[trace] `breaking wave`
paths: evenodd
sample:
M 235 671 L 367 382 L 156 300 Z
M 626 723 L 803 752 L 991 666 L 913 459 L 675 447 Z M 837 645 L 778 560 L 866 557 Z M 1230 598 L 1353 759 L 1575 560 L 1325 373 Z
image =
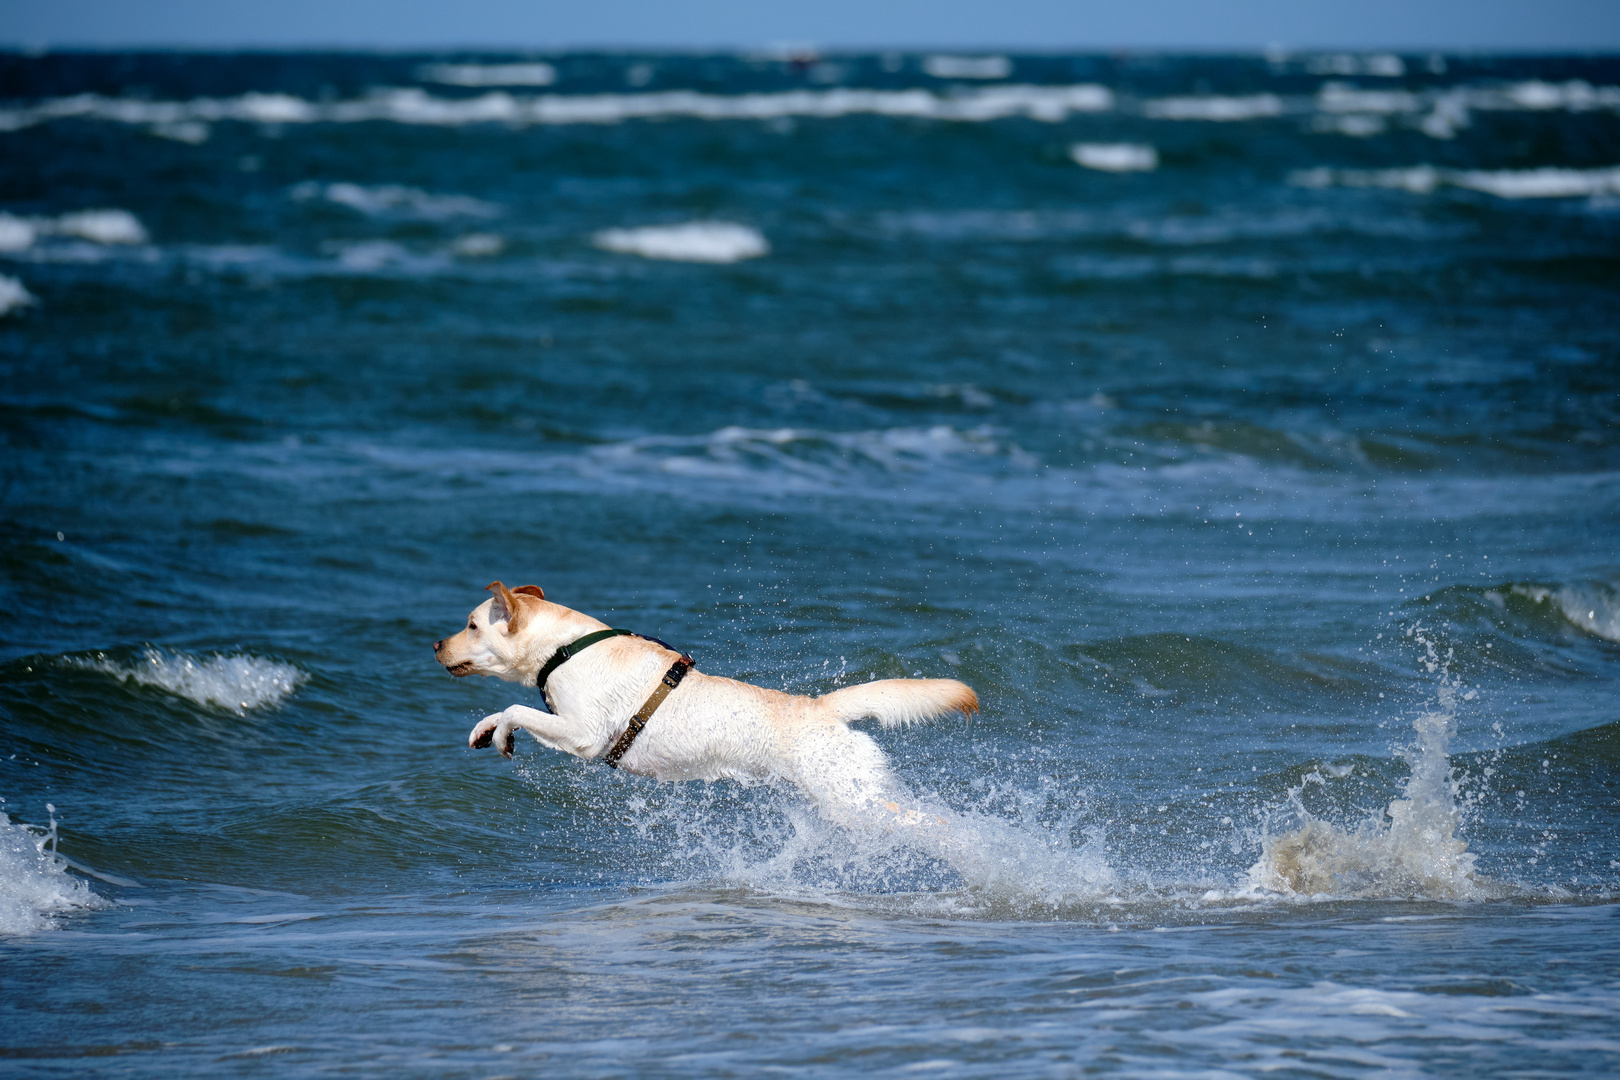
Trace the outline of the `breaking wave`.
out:
M 6 275 L 0 275 L 0 319 L 14 312 L 37 303 L 37 299 L 31 294 L 20 280 Z
M 606 230 L 593 235 L 593 243 L 598 247 L 611 252 L 636 255 L 656 260 L 725 264 L 763 256 L 769 253 L 769 245 L 758 229 L 734 223 L 714 221 L 696 221 L 674 225 Z
M 56 854 L 56 823 L 53 816 L 48 830 L 13 821 L 6 813 L 0 811 L 0 935 L 28 934 L 53 927 L 55 915 L 104 907 L 107 902 L 91 890 L 85 881 L 68 875 L 66 862 Z M 47 803 L 47 809 L 54 814 L 54 808 Z
M 1355 188 L 1385 188 L 1427 195 L 1443 185 L 1482 192 L 1504 199 L 1591 197 L 1595 195 L 1620 194 L 1620 167 L 1578 169 L 1549 167 L 1523 170 L 1456 170 L 1420 165 L 1411 167 L 1376 170 L 1356 170 L 1321 167 L 1293 172 L 1288 179 L 1297 186 L 1320 189 L 1335 186 Z
M 321 200 L 350 208 L 371 217 L 390 216 L 440 221 L 458 217 L 488 218 L 500 214 L 500 206 L 470 196 L 429 193 L 415 188 L 392 184 L 368 186 L 345 182 L 322 183 L 305 182 L 292 187 L 290 196 L 299 201 Z
M 305 681 L 307 676 L 291 664 L 245 655 L 214 654 L 203 658 L 180 652 L 169 652 L 148 646 L 135 663 L 121 663 L 98 653 L 93 658 L 70 658 L 69 665 L 100 672 L 143 686 L 158 688 L 193 702 L 245 714 L 247 710 L 279 704 Z
M 19 217 L 0 212 L 0 254 L 13 254 L 27 251 L 43 238 L 60 237 L 89 241 L 101 245 L 145 245 L 149 238 L 147 231 L 134 215 L 123 209 L 88 209 L 55 216 Z

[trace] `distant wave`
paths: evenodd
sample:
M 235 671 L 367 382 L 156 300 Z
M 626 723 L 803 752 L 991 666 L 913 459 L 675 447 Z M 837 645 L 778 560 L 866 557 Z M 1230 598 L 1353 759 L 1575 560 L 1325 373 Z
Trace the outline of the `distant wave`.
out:
M 1415 194 L 1429 194 L 1443 185 L 1483 192 L 1504 199 L 1588 197 L 1605 194 L 1620 194 L 1620 167 L 1578 169 L 1550 167 L 1520 170 L 1456 170 L 1420 165 L 1411 167 L 1376 170 L 1335 169 L 1323 167 L 1297 171 L 1290 175 L 1290 182 L 1298 186 L 1314 188 L 1341 187 L 1374 187 L 1409 191 Z
M 303 672 L 289 664 L 246 655 L 215 654 L 205 657 L 147 647 L 135 663 L 118 662 L 99 654 L 89 658 L 69 658 L 70 665 L 107 674 L 139 685 L 158 688 L 197 703 L 226 709 L 242 714 L 251 709 L 278 704 L 307 679 Z
M 1369 89 L 1342 82 L 1327 82 L 1313 95 L 1248 94 L 1244 95 L 1197 94 L 1136 99 L 1095 83 L 1060 85 L 1004 84 L 966 88 L 867 89 L 852 87 L 730 94 L 682 90 L 622 93 L 521 95 L 498 89 L 469 97 L 441 97 L 418 87 L 384 88 L 362 97 L 331 102 L 282 93 L 249 93 L 231 97 L 160 101 L 86 93 L 0 108 L 0 133 L 61 120 L 93 120 L 143 126 L 156 135 L 194 144 L 209 139 L 211 123 L 240 122 L 270 125 L 379 122 L 433 126 L 610 124 L 641 119 L 683 118 L 718 121 L 870 115 L 958 122 L 987 122 L 1018 117 L 1056 123 L 1075 115 L 1119 110 L 1160 121 L 1237 123 L 1298 115 L 1319 117 L 1317 130 L 1364 136 L 1378 134 L 1393 120 L 1438 139 L 1450 139 L 1469 125 L 1472 112 L 1620 111 L 1620 86 L 1597 86 L 1578 80 L 1558 83 L 1530 80 L 1504 84 L 1472 84 L 1426 89 Z M 424 70 L 427 81 L 466 87 L 544 86 L 543 64 L 434 66 Z M 1000 79 L 999 57 L 940 57 L 930 58 L 937 78 Z
M 605 230 L 594 235 L 593 243 L 604 250 L 660 260 L 706 263 L 730 263 L 766 255 L 770 249 L 763 235 L 754 228 L 729 222 L 697 221 L 674 225 Z
M 793 117 L 838 117 L 863 114 L 925 119 L 979 122 L 1018 117 L 1054 122 L 1073 114 L 1106 111 L 1114 107 L 1114 93 L 1098 84 L 1059 86 L 1001 85 L 954 93 L 938 93 L 925 89 L 899 90 L 835 89 L 725 95 L 678 91 L 623 94 L 517 96 L 500 90 L 470 98 L 438 97 L 416 88 L 387 89 L 363 98 L 325 103 L 282 93 L 251 93 L 229 98 L 198 98 L 187 101 L 153 101 L 88 94 L 46 100 L 32 105 L 0 109 L 0 132 L 19 130 L 36 124 L 72 119 L 154 126 L 232 121 L 267 124 L 392 122 L 411 125 L 454 126 L 477 124 L 541 125 L 614 123 L 637 119 L 766 120 Z

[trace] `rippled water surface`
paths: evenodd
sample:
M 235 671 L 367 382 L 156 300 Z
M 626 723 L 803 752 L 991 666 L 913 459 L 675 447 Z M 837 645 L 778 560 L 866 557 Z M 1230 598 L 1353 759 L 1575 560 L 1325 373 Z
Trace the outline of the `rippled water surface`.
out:
M 945 1075 L 1612 1076 L 1620 1051 L 1620 64 L 1612 59 L 1327 55 L 1223 57 L 100 55 L 0 56 L 0 532 L 0 1060 L 7 1075 Z M 430 655 L 496 578 L 693 651 L 702 670 L 811 695 L 874 677 L 959 677 L 980 694 L 978 717 L 875 733 L 912 795 L 949 823 L 948 840 L 838 826 L 789 789 L 657 784 L 523 743 L 514 762 L 464 748 L 472 724 L 534 691 L 449 679 Z

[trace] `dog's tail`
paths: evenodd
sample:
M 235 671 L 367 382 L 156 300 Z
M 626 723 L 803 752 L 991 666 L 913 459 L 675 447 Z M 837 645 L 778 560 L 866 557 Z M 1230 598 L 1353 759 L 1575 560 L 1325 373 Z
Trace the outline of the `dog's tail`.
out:
M 846 723 L 874 717 L 885 727 L 893 727 L 930 719 L 952 712 L 960 712 L 966 717 L 979 710 L 978 700 L 974 690 L 960 682 L 946 679 L 896 679 L 875 681 L 839 690 L 821 697 L 819 701 L 827 705 L 837 719 Z

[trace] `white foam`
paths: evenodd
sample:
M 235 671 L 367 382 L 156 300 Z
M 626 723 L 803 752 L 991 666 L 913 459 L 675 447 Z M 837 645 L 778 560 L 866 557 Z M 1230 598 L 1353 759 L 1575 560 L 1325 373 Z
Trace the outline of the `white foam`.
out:
M 1306 60 L 1305 68 L 1310 74 L 1323 75 L 1355 76 L 1359 75 L 1386 78 L 1399 78 L 1405 74 L 1405 65 L 1401 58 L 1393 53 L 1363 55 L 1342 53 L 1313 56 Z
M 1246 96 L 1226 96 L 1208 95 L 1171 97 L 1147 101 L 1142 106 L 1143 114 L 1151 118 L 1184 121 L 1236 122 L 1280 116 L 1285 108 L 1281 98 L 1271 93 Z
M 1475 874 L 1476 857 L 1457 835 L 1462 819 L 1460 787 L 1447 755 L 1449 740 L 1455 733 L 1460 684 L 1446 671 L 1446 663 L 1421 627 L 1414 627 L 1407 635 L 1425 648 L 1425 668 L 1440 677 L 1436 707 L 1414 719 L 1415 743 L 1402 753 L 1412 770 L 1399 795 L 1386 809 L 1349 829 L 1313 815 L 1303 807 L 1302 794 L 1306 784 L 1330 782 L 1318 772 L 1310 773 L 1289 795 L 1286 832 L 1263 830 L 1261 859 L 1249 870 L 1250 885 L 1256 890 L 1291 895 L 1452 899 L 1471 899 L 1487 895 L 1487 886 Z
M 459 217 L 489 218 L 500 214 L 500 206 L 470 196 L 429 193 L 416 188 L 392 184 L 368 186 L 345 182 L 320 183 L 304 182 L 293 187 L 290 192 L 292 198 L 304 201 L 320 199 L 355 210 L 368 216 L 392 215 L 438 221 Z
M 473 233 L 458 237 L 451 245 L 451 251 L 456 255 L 469 258 L 491 257 L 501 254 L 505 247 L 505 242 L 500 235 L 488 233 Z
M 619 94 L 518 96 L 500 90 L 468 98 L 440 98 L 417 88 L 389 88 L 361 98 L 318 103 L 284 94 L 248 94 L 232 98 L 198 98 L 187 101 L 152 101 L 85 94 L 0 110 L 0 132 L 69 119 L 148 125 L 194 121 L 209 123 L 229 121 L 275 124 L 387 122 L 427 126 L 609 124 L 639 119 L 768 120 L 793 117 L 830 118 L 861 114 L 967 122 L 985 122 L 1019 116 L 1049 122 L 1061 121 L 1071 114 L 1105 111 L 1114 107 L 1114 93 L 1100 84 L 1079 84 L 1060 86 L 1005 85 L 941 94 L 926 89 L 886 90 L 840 88 L 732 95 L 679 91 Z
M 17 253 L 30 249 L 43 237 L 61 236 L 74 237 L 103 245 L 145 245 L 150 237 L 138 219 L 127 210 L 106 208 L 70 212 L 54 218 L 47 216 L 23 218 L 0 212 L 0 253 Z
M 552 64 L 541 62 L 524 62 L 503 64 L 445 63 L 426 65 L 416 70 L 417 77 L 423 81 L 465 87 L 526 86 L 535 87 L 549 86 L 557 81 L 557 70 Z
M 723 264 L 764 256 L 771 249 L 758 229 L 734 223 L 714 221 L 696 221 L 675 225 L 606 230 L 593 235 L 592 242 L 603 250 L 660 260 Z
M 936 54 L 927 56 L 923 60 L 923 69 L 928 75 L 941 79 L 999 80 L 1008 77 L 1012 71 L 1012 64 L 1009 58 L 1000 55 L 980 56 L 968 56 Z
M 1359 138 L 1366 138 L 1384 133 L 1388 126 L 1383 117 L 1377 115 L 1349 114 L 1347 115 L 1327 115 L 1319 116 L 1313 121 L 1312 130 L 1319 132 L 1329 132 Z
M 1588 582 L 1551 588 L 1536 586 L 1514 585 L 1509 591 L 1539 604 L 1553 603 L 1571 623 L 1588 632 L 1611 641 L 1620 642 L 1620 592 L 1612 583 Z
M 1347 84 L 1330 82 L 1324 85 L 1318 93 L 1315 104 L 1319 111 L 1334 113 L 1355 113 L 1388 114 L 1419 111 L 1423 105 L 1419 96 L 1405 91 L 1365 90 Z
M 18 279 L 0 274 L 0 318 L 37 303 L 37 300 Z
M 198 121 L 186 120 L 173 123 L 165 123 L 155 124 L 150 130 L 155 136 L 191 145 L 199 145 L 207 141 L 213 132 L 208 124 Z
M 12 822 L 6 813 L 0 811 L 0 935 L 22 935 L 49 929 L 55 925 L 53 915 L 104 907 L 107 903 L 94 893 L 84 881 L 68 875 L 66 862 L 55 854 L 56 826 L 54 817 L 48 830 Z
M 1585 169 L 1543 168 L 1524 170 L 1444 170 L 1426 164 L 1412 167 L 1380 170 L 1338 170 L 1322 167 L 1294 172 L 1289 181 L 1298 186 L 1321 188 L 1332 186 L 1355 187 L 1378 187 L 1404 190 L 1417 194 L 1429 194 L 1443 184 L 1478 191 L 1505 199 L 1588 197 L 1597 195 L 1620 194 L 1620 167 Z
M 20 218 L 4 213 L 0 213 L 0 253 L 11 253 L 23 251 L 32 246 L 39 234 L 37 226 L 27 219 Z
M 137 663 L 120 663 L 99 655 L 93 658 L 74 658 L 67 661 L 74 666 L 101 672 L 144 686 L 155 687 L 200 704 L 211 705 L 245 715 L 246 710 L 279 704 L 308 678 L 291 664 L 240 654 L 199 657 L 181 652 L 167 652 L 148 646 Z
M 1157 150 L 1151 145 L 1120 143 L 1076 143 L 1070 147 L 1070 157 L 1082 167 L 1111 172 L 1151 171 L 1157 168 L 1159 161 Z
M 135 245 L 147 243 L 148 236 L 145 229 L 134 215 L 122 209 L 94 209 L 64 214 L 56 219 L 55 231 L 64 235 L 76 236 L 104 245 Z

